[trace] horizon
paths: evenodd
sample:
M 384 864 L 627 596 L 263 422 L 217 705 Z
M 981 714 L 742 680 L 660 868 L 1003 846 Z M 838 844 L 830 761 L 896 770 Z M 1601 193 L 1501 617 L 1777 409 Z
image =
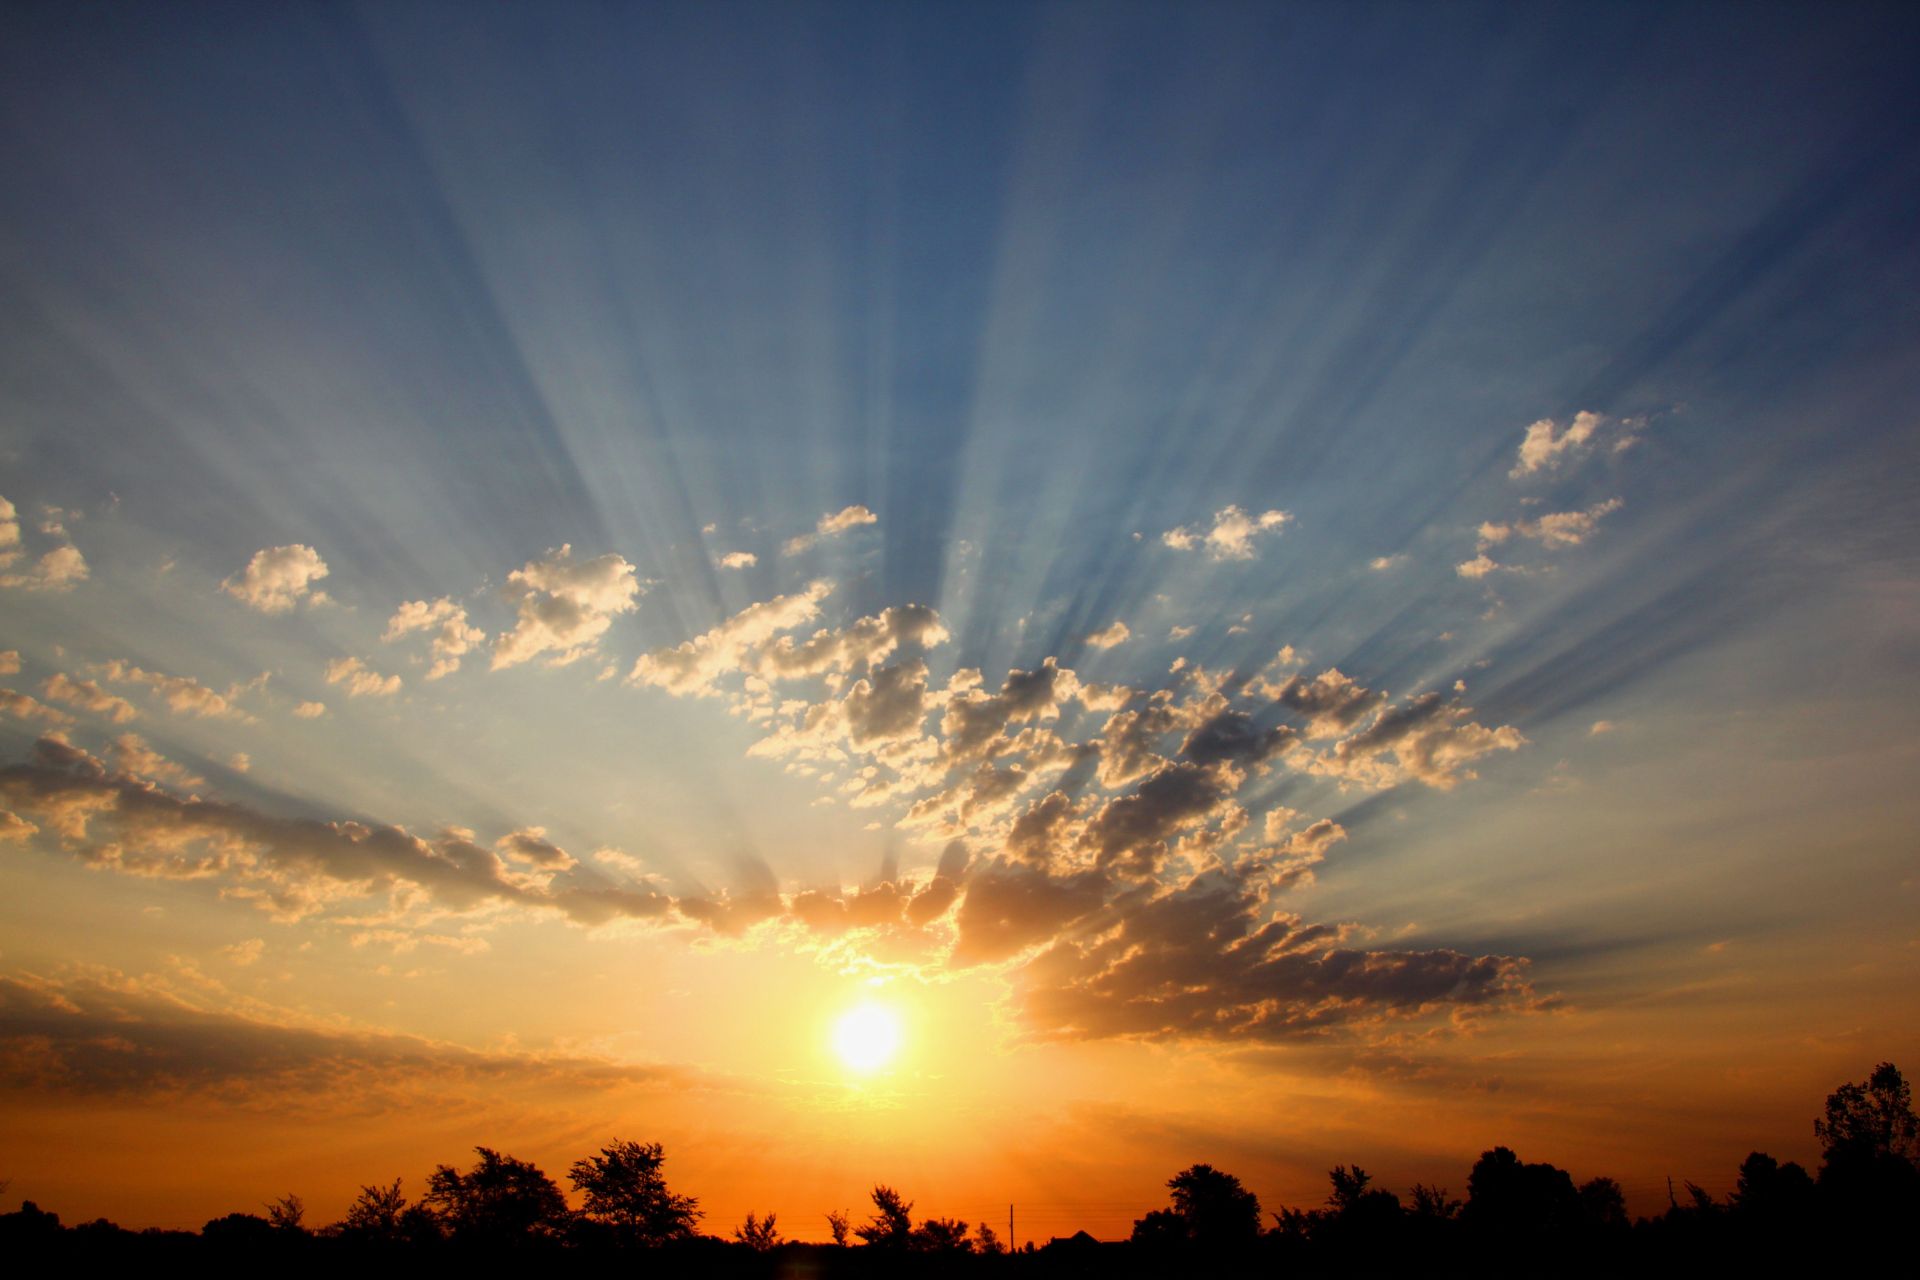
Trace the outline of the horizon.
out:
M 667 1178 L 721 1235 L 754 1212 L 807 1240 L 882 1182 L 935 1216 L 1121 1239 L 1188 1165 L 1232 1171 L 1268 1210 L 1321 1204 L 1332 1165 L 1463 1191 L 1467 1167 L 1490 1146 L 1620 1184 L 1635 1215 L 1687 1180 L 1723 1196 L 1749 1150 L 1816 1167 L 1820 1100 L 1880 1062 L 1920 1063 L 1920 737 L 1920 430 L 1920 157 L 1911 6 L 794 4 L 466 7 L 430 4 L 8 6 L 1 23 L 0 390 L 0 1181 L 66 1220 L 187 1228 L 290 1192 L 332 1222 L 363 1186 L 466 1163 L 477 1143 L 561 1173 L 615 1138 L 664 1144 Z

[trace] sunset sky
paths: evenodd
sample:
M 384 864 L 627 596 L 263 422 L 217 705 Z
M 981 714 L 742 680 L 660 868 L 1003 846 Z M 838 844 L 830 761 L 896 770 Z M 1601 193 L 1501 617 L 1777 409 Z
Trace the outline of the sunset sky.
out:
M 756 1210 L 803 1239 L 889 1182 L 927 1213 L 1118 1237 L 1196 1160 L 1236 1172 L 1270 1209 L 1320 1203 L 1332 1163 L 1453 1187 L 1485 1146 L 1621 1180 L 1635 1212 L 1663 1207 L 1668 1175 L 1724 1192 L 1747 1150 L 1817 1162 L 1811 1121 L 1827 1091 L 1885 1059 L 1920 1068 L 1920 96 L 1913 6 L 1320 4 L 10 5 L 0 9 L 0 1068 L 0 1180 L 66 1219 L 190 1227 L 292 1190 L 330 1222 L 363 1183 L 424 1177 L 485 1143 L 559 1173 L 615 1137 L 665 1143 L 667 1176 L 723 1235 Z

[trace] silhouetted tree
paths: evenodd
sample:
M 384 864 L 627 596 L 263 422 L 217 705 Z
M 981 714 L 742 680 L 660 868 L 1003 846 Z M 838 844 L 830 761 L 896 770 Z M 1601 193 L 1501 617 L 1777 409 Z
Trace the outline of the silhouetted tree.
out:
M 567 1221 L 571 1214 L 559 1187 L 535 1165 L 477 1146 L 479 1162 L 466 1174 L 442 1164 L 430 1176 L 423 1204 L 438 1216 L 456 1237 L 504 1243 L 553 1232 Z
M 734 1239 L 752 1249 L 763 1252 L 771 1250 L 781 1243 L 781 1237 L 776 1226 L 776 1214 L 769 1212 L 763 1220 L 758 1220 L 753 1212 L 749 1212 L 743 1224 L 734 1230 Z
M 850 1228 L 849 1215 L 843 1211 L 830 1211 L 826 1217 L 834 1245 L 845 1247 L 848 1243 Z
M 1462 1201 L 1449 1198 L 1447 1189 L 1416 1183 L 1410 1190 L 1412 1215 L 1419 1218 L 1440 1221 L 1451 1221 L 1457 1218 L 1462 1208 Z
M 968 1223 L 957 1219 L 928 1218 L 914 1228 L 911 1234 L 910 1247 L 923 1252 L 940 1253 L 966 1253 L 972 1251 L 972 1241 L 968 1239 Z
M 1496 1242 L 1521 1243 L 1538 1234 L 1563 1231 L 1580 1221 L 1580 1201 L 1569 1174 L 1549 1163 L 1525 1163 L 1510 1149 L 1501 1145 L 1482 1154 L 1469 1173 L 1468 1198 L 1461 1219 Z
M 696 1198 L 674 1194 L 668 1189 L 661 1171 L 665 1156 L 661 1144 L 614 1141 L 597 1155 L 576 1161 L 568 1174 L 572 1186 L 585 1195 L 584 1214 L 612 1226 L 631 1241 L 651 1246 L 691 1236 L 701 1215 Z
M 268 1222 L 278 1230 L 295 1232 L 304 1231 L 304 1203 L 298 1195 L 292 1193 L 266 1204 Z
M 1134 1244 L 1149 1248 L 1160 1248 L 1185 1244 L 1189 1238 L 1186 1220 L 1174 1209 L 1166 1208 L 1152 1210 L 1134 1222 L 1130 1239 Z
M 1824 1143 L 1824 1157 L 1816 1185 L 1828 1213 L 1857 1238 L 1864 1232 L 1884 1244 L 1894 1242 L 1905 1225 L 1920 1218 L 1920 1169 L 1914 1161 L 1920 1141 L 1920 1120 L 1916 1119 L 1907 1082 L 1891 1061 L 1878 1064 L 1865 1082 L 1843 1085 L 1828 1096 L 1823 1116 L 1814 1122 L 1815 1134 Z
M 1207 1249 L 1243 1247 L 1259 1237 L 1261 1212 L 1257 1197 L 1243 1187 L 1238 1178 L 1205 1164 L 1196 1164 L 1175 1175 L 1167 1184 L 1172 1192 L 1173 1211 L 1184 1221 L 1187 1239 Z
M 984 1221 L 976 1226 L 977 1248 L 978 1252 L 984 1255 L 995 1255 L 1007 1252 L 1007 1248 L 999 1239 L 996 1232 Z
M 1735 1189 L 1730 1197 L 1729 1205 L 1733 1212 L 1744 1217 L 1775 1224 L 1792 1220 L 1803 1220 L 1811 1214 L 1815 1190 L 1813 1181 L 1801 1165 L 1790 1161 L 1783 1165 L 1766 1153 L 1756 1151 L 1749 1154 L 1740 1166 Z
M 1599 1176 L 1589 1180 L 1578 1188 L 1579 1209 L 1582 1220 L 1591 1228 L 1608 1231 L 1623 1230 L 1629 1226 L 1623 1190 L 1618 1182 L 1610 1177 Z
M 906 1201 L 891 1187 L 877 1184 L 870 1193 L 876 1211 L 869 1223 L 856 1229 L 856 1233 L 870 1246 L 905 1250 L 912 1243 L 911 1202 Z
M 363 1185 L 358 1196 L 349 1206 L 341 1227 L 344 1232 L 369 1239 L 392 1240 L 400 1237 L 402 1216 L 407 1208 L 406 1198 L 401 1191 L 401 1179 L 397 1178 L 391 1186 Z
M 1815 1135 L 1824 1143 L 1824 1158 L 1830 1163 L 1836 1159 L 1897 1157 L 1911 1162 L 1920 1138 L 1920 1121 L 1913 1110 L 1910 1087 L 1892 1062 L 1879 1063 L 1865 1082 L 1845 1084 L 1827 1097 L 1824 1116 L 1814 1122 Z

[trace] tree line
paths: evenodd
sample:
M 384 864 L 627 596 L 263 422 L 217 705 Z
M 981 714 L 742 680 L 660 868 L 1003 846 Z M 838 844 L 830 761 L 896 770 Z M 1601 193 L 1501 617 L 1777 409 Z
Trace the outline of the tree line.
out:
M 468 1169 L 440 1164 L 413 1201 L 400 1180 L 363 1186 L 340 1222 L 311 1227 L 295 1195 L 209 1221 L 199 1232 L 125 1230 L 103 1219 L 69 1228 L 31 1202 L 0 1218 L 0 1260 L 249 1261 L 286 1270 L 410 1267 L 450 1259 L 557 1263 L 642 1254 L 655 1274 L 717 1276 L 946 1274 L 1004 1272 L 1040 1275 L 1162 1275 L 1198 1268 L 1215 1275 L 1336 1275 L 1411 1271 L 1612 1272 L 1630 1267 L 1825 1266 L 1890 1247 L 1907 1257 L 1920 1215 L 1920 1132 L 1908 1084 L 1893 1063 L 1881 1063 L 1864 1080 L 1835 1089 L 1813 1126 L 1823 1157 L 1815 1173 L 1756 1150 L 1740 1164 L 1733 1192 L 1722 1202 L 1692 1182 L 1670 1192 L 1665 1211 L 1631 1220 L 1618 1182 L 1601 1176 L 1577 1184 L 1567 1171 L 1496 1145 L 1473 1163 L 1460 1198 L 1444 1187 L 1415 1184 L 1404 1197 L 1381 1186 L 1359 1165 L 1335 1165 L 1323 1204 L 1268 1212 L 1236 1176 L 1206 1164 L 1191 1165 L 1168 1180 L 1169 1205 L 1145 1212 L 1124 1241 L 1100 1242 L 1085 1234 L 1011 1251 L 988 1224 L 913 1215 L 913 1203 L 890 1185 L 873 1186 L 871 1215 L 857 1226 L 845 1211 L 825 1214 L 830 1245 L 787 1240 L 775 1214 L 751 1213 L 725 1237 L 704 1233 L 698 1200 L 668 1187 L 661 1144 L 618 1140 L 573 1163 L 565 1177 L 581 1201 L 574 1209 L 557 1182 L 533 1164 L 482 1146 Z

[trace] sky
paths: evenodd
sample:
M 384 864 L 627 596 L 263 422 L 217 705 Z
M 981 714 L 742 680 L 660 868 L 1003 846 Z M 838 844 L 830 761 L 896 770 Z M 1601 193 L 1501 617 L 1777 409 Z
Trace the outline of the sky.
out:
M 0 19 L 0 797 L 0 1179 L 66 1219 L 187 1227 L 291 1191 L 332 1221 L 362 1184 L 424 1177 L 487 1144 L 554 1172 L 615 1138 L 663 1142 L 668 1180 L 723 1234 L 755 1210 L 805 1239 L 887 1182 L 932 1214 L 1118 1237 L 1195 1161 L 1236 1172 L 1270 1209 L 1317 1205 L 1334 1162 L 1456 1189 L 1486 1146 L 1621 1180 L 1637 1213 L 1662 1208 L 1668 1175 L 1724 1192 L 1747 1150 L 1816 1162 L 1811 1120 L 1835 1085 L 1920 1056 L 1920 755 L 1910 713 L 1920 702 L 1920 98 L 1910 6 L 1748 4 L 14 5 Z

